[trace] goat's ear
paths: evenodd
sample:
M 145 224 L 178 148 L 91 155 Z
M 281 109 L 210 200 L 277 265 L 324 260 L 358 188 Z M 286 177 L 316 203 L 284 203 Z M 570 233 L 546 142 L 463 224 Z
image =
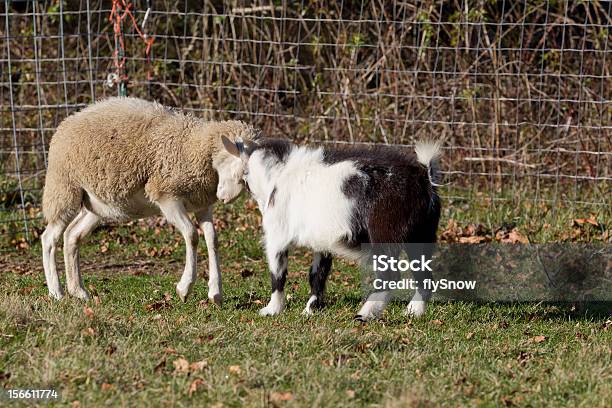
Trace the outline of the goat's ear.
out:
M 244 151 L 248 154 L 252 153 L 252 151 L 256 149 L 258 146 L 257 142 L 252 140 L 247 139 L 247 140 L 244 141 Z
M 232 155 L 236 157 L 240 157 L 241 153 L 239 146 L 235 143 L 230 140 L 225 136 L 222 135 L 221 137 L 223 145 L 226 151 Z

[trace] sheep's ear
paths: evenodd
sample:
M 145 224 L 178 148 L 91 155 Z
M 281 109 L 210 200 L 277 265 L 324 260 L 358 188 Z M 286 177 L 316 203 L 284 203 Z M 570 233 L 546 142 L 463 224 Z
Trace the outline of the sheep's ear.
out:
M 241 153 L 241 150 L 238 144 L 233 142 L 227 138 L 228 137 L 222 135 L 221 137 L 223 145 L 227 152 L 234 156 L 239 157 L 240 157 Z

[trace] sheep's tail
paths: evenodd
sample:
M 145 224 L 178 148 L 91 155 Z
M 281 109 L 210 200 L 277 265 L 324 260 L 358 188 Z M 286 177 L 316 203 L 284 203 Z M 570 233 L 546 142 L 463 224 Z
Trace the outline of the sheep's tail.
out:
M 415 150 L 418 162 L 424 165 L 427 169 L 430 182 L 433 187 L 439 187 L 440 173 L 439 160 L 441 153 L 441 143 L 438 141 L 422 141 L 416 143 Z

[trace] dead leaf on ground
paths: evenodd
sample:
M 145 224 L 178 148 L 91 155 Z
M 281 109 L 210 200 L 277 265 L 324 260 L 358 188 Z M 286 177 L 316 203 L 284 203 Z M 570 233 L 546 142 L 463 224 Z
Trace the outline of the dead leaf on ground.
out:
M 171 296 L 170 294 L 166 292 L 161 300 L 156 301 L 152 303 L 145 305 L 145 310 L 150 312 L 152 311 L 156 311 L 172 307 L 170 300 L 171 300 Z
M 544 342 L 547 338 L 545 336 L 541 335 L 537 335 L 532 338 L 531 341 L 535 343 L 540 343 Z
M 201 360 L 203 361 L 194 362 L 189 365 L 189 369 L 191 372 L 195 372 L 200 371 L 207 367 L 208 365 L 207 361 L 205 360 Z
M 18 293 L 22 295 L 28 295 L 37 287 L 35 286 L 29 286 L 19 289 Z
M 242 371 L 240 366 L 238 365 L 231 365 L 233 366 L 229 366 L 228 370 L 230 373 L 231 374 L 236 375 L 240 375 Z
M 175 367 L 175 373 L 187 373 L 189 370 L 189 362 L 184 358 L 180 357 L 173 362 L 173 366 Z
M 204 380 L 200 378 L 196 378 L 190 385 L 188 391 L 188 393 L 189 397 L 190 397 L 201 388 L 204 388 L 206 384 Z
M 154 368 L 154 372 L 158 372 L 165 368 L 166 364 L 166 359 L 165 357 L 159 361 Z
M 583 225 L 588 224 L 592 225 L 596 227 L 599 227 L 599 223 L 597 221 L 594 217 L 595 216 L 592 216 L 588 218 L 582 218 L 574 219 L 574 224 L 579 226 Z
M 505 234 L 506 233 L 498 234 L 502 231 L 500 231 L 496 234 L 496 238 L 503 243 L 510 243 L 514 244 L 519 243 L 526 244 L 530 241 L 515 228 L 513 228 L 509 233 Z
M 269 397 L 270 403 L 274 405 L 274 406 L 278 406 L 284 402 L 291 401 L 293 398 L 293 394 L 290 392 L 272 392 Z
M 101 385 L 101 389 L 104 391 L 107 391 L 112 389 L 114 388 L 113 384 L 108 383 L 104 383 Z
M 480 243 L 485 242 L 487 241 L 487 237 L 483 236 L 471 236 L 467 237 L 459 237 L 459 243 L 463 243 L 476 244 Z
M 442 320 L 436 319 L 432 321 L 433 324 L 438 325 L 442 325 L 444 322 Z
M 85 305 L 83 307 L 83 311 L 86 316 L 90 319 L 93 319 L 94 315 L 94 311 L 89 306 Z
M 95 331 L 92 327 L 88 327 L 90 328 L 83 329 L 81 333 L 84 336 L 95 336 L 96 332 Z

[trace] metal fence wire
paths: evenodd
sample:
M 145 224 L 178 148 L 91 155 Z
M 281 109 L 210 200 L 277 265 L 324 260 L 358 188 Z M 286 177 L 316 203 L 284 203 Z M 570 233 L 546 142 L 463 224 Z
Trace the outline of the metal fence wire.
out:
M 236 118 L 251 122 L 270 137 L 288 137 L 300 142 L 388 144 L 409 148 L 417 139 L 434 138 L 444 140 L 445 197 L 452 199 L 546 203 L 551 206 L 584 206 L 595 209 L 610 205 L 612 88 L 610 40 L 612 1 L 477 1 L 459 0 L 403 1 L 363 0 L 330 2 L 313 0 L 264 2 L 168 0 L 62 0 L 16 1 L 0 0 L 0 227 L 4 232 L 28 234 L 37 223 L 49 142 L 59 121 L 101 97 L 122 94 L 152 99 L 213 119 Z

